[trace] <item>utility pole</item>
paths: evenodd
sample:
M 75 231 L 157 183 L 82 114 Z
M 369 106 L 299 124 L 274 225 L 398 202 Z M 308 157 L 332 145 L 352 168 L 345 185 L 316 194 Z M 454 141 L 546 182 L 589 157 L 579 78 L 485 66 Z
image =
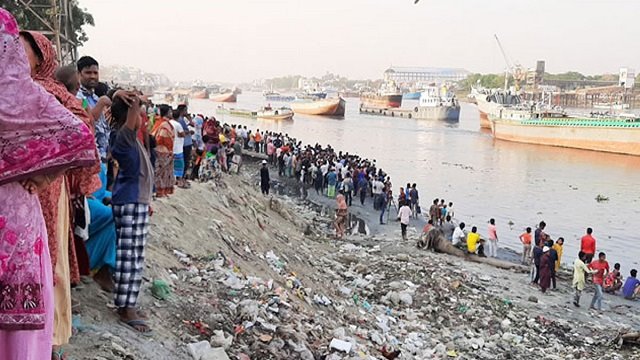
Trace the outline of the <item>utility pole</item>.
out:
M 37 29 L 26 29 L 38 31 L 48 37 L 52 42 L 56 49 L 59 64 L 63 65 L 73 63 L 77 60 L 77 45 L 72 26 L 72 13 L 71 8 L 75 0 L 48 0 L 48 4 L 42 1 L 38 2 L 34 0 L 19 0 L 20 4 L 24 6 L 25 10 L 31 13 L 41 24 L 43 28 Z

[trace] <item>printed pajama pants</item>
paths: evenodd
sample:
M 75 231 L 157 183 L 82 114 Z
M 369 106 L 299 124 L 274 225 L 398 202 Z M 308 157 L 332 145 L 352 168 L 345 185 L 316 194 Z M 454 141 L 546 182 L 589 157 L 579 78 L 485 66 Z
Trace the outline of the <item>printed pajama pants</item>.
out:
M 132 308 L 136 306 L 137 302 L 137 298 L 141 287 L 142 277 L 144 266 L 144 254 L 146 238 L 148 232 L 149 214 L 149 205 L 134 203 L 133 204 L 117 205 L 113 205 L 113 210 L 116 229 L 116 264 L 114 272 L 115 289 L 114 294 L 114 303 L 119 308 L 127 307 Z

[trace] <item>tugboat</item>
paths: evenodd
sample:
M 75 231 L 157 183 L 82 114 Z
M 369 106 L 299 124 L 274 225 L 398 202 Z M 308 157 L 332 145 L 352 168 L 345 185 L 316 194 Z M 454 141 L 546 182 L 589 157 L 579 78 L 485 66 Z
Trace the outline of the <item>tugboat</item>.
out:
M 413 117 L 417 119 L 438 120 L 455 121 L 459 121 L 460 111 L 460 106 L 454 95 L 448 92 L 446 88 L 439 89 L 436 87 L 428 87 L 420 94 L 419 106 L 415 108 Z

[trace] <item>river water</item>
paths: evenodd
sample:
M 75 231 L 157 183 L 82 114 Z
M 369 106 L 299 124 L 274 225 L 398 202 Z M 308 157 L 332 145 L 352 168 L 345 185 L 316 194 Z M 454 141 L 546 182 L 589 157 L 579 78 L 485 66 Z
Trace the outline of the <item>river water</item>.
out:
M 241 124 L 253 129 L 268 130 L 286 133 L 307 143 L 331 144 L 334 148 L 377 160 L 377 164 L 390 174 L 396 196 L 399 187 L 411 183 L 417 183 L 422 206 L 426 210 L 435 197 L 454 202 L 456 218 L 465 222 L 468 230 L 474 225 L 486 236 L 488 219 L 495 218 L 501 246 L 521 251 L 518 237 L 528 225 L 534 229 L 542 219 L 547 223 L 547 232 L 554 238 L 565 237 L 564 263 L 572 263 L 577 254 L 581 237 L 587 227 L 593 227 L 599 251 L 607 252 L 609 263 L 621 262 L 624 276 L 638 264 L 640 253 L 638 246 L 640 238 L 633 222 L 640 213 L 640 157 L 601 153 L 597 152 L 495 141 L 489 132 L 479 129 L 479 114 L 474 104 L 463 104 L 459 123 L 361 115 L 358 110 L 359 100 L 349 98 L 344 119 L 296 114 L 292 121 L 279 122 L 215 115 L 221 122 Z M 238 96 L 238 103 L 225 106 L 249 109 L 256 109 L 266 104 L 260 93 L 244 93 Z M 217 104 L 208 100 L 191 100 L 190 111 L 214 115 Z M 403 107 L 413 108 L 417 101 L 403 101 Z M 598 202 L 594 199 L 599 195 L 609 197 L 608 201 Z

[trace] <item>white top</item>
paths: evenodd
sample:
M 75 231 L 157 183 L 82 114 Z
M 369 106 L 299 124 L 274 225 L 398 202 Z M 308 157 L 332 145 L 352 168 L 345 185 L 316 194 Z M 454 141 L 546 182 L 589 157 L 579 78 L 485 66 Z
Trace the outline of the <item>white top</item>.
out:
M 384 189 L 384 183 L 378 180 L 374 180 L 373 184 L 372 185 L 372 193 L 375 194 L 382 194 L 382 193 Z
M 178 137 L 178 133 L 183 132 L 184 134 L 184 130 L 182 126 L 178 121 L 174 120 L 170 120 L 171 123 L 174 128 L 175 132 L 174 146 L 173 150 L 174 154 L 179 154 L 183 153 L 184 141 L 184 137 Z
M 408 206 L 404 205 L 399 209 L 398 216 L 400 218 L 400 222 L 403 224 L 408 225 L 411 217 L 412 213 L 411 209 Z
M 453 245 L 457 245 L 460 243 L 465 241 L 466 240 L 466 236 L 464 232 L 460 227 L 461 226 L 456 226 L 456 227 L 453 233 L 452 240 Z

